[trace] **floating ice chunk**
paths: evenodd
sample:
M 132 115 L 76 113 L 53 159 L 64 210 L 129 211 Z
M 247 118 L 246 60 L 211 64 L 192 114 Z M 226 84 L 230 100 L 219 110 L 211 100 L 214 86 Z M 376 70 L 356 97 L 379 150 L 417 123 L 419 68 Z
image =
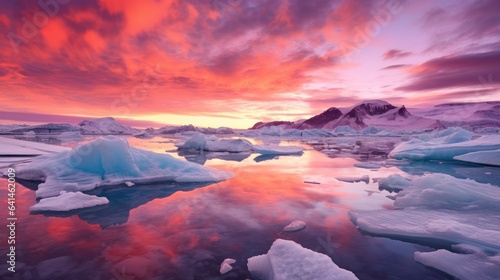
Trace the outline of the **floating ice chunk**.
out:
M 496 250 L 500 250 L 500 217 L 496 216 L 489 217 L 488 212 L 482 211 L 474 213 L 438 209 L 440 210 L 413 209 L 395 210 L 384 210 L 363 211 L 363 210 L 350 211 L 349 216 L 354 223 L 363 231 L 378 235 L 394 237 L 404 239 L 420 240 L 424 242 L 432 240 L 448 243 L 463 243 L 472 244 L 484 248 Z
M 350 183 L 360 182 L 364 182 L 369 185 L 370 179 L 368 175 L 364 175 L 360 177 L 342 177 L 336 178 L 337 180 Z
M 405 187 L 395 198 L 394 206 L 399 210 L 350 211 L 349 215 L 352 221 L 362 230 L 379 235 L 416 239 L 423 241 L 436 240 L 442 242 L 471 244 L 483 248 L 494 250 L 500 249 L 500 191 L 498 187 L 487 184 L 483 184 L 467 179 L 459 179 L 443 174 L 430 174 L 412 180 L 410 186 Z
M 467 254 L 458 254 L 442 249 L 432 252 L 415 252 L 414 257 L 416 261 L 433 268 L 440 270 L 457 278 L 457 279 L 468 280 L 474 280 L 478 279 L 487 280 L 497 280 L 500 274 L 500 254 L 488 255 L 483 252 L 476 250 Z
M 489 165 L 500 166 L 500 149 L 497 150 L 485 151 L 474 152 L 454 157 L 455 160 L 479 164 Z
M 242 152 L 247 152 L 252 150 L 252 145 L 249 141 L 242 139 L 219 139 L 214 136 L 209 136 L 196 132 L 186 141 L 182 143 L 177 143 L 176 146 L 180 149 L 201 150 L 215 152 L 231 152 L 235 153 Z
M 411 186 L 400 192 L 397 197 L 394 206 L 398 208 L 419 207 L 419 208 L 436 209 L 467 210 L 484 209 L 490 210 L 495 209 L 500 210 L 500 188 L 488 184 L 478 183 L 469 179 L 458 179 L 446 174 L 430 174 L 416 178 L 411 182 Z
M 384 166 L 383 163 L 377 162 L 364 162 L 360 163 L 354 164 L 355 167 L 369 169 L 378 169 Z
M 410 186 L 411 185 L 411 181 L 397 174 L 392 174 L 388 176 L 389 177 L 379 179 L 378 181 L 379 189 L 383 189 L 391 191 L 398 191 Z
M 220 267 L 220 271 L 221 275 L 222 275 L 232 270 L 233 269 L 232 264 L 236 262 L 236 260 L 228 258 L 221 263 Z
M 343 280 L 358 279 L 352 272 L 340 268 L 327 256 L 302 247 L 298 244 L 292 241 L 278 239 L 272 245 L 267 254 L 252 257 L 248 259 L 248 268 L 253 278 L 260 279 L 287 280 L 321 279 L 322 280 Z
M 454 157 L 473 152 L 500 149 L 500 135 L 485 135 L 476 139 L 470 140 L 472 137 L 470 132 L 460 129 L 448 130 L 450 129 L 427 136 L 429 138 L 421 137 L 425 139 L 415 139 L 401 143 L 390 152 L 389 156 L 396 159 L 425 160 L 453 160 Z M 443 132 L 454 132 L 447 134 Z
M 4 137 L 0 137 L 0 156 L 35 156 L 60 152 L 70 150 L 70 148 L 29 141 L 20 140 L 9 138 Z
M 32 138 L 36 136 L 36 133 L 33 131 L 27 131 L 29 132 L 24 132 L 23 135 L 29 138 Z
M 255 152 L 264 155 L 291 155 L 302 154 L 305 149 L 303 147 L 295 146 L 288 146 L 268 145 L 254 145 L 253 148 Z
M 306 227 L 306 223 L 302 221 L 298 220 L 296 220 L 294 221 L 288 225 L 284 227 L 283 231 L 286 232 L 292 232 L 301 230 L 305 228 Z
M 125 184 L 127 187 L 131 187 L 135 185 L 135 184 L 129 181 L 125 182 Z
M 84 208 L 107 204 L 110 203 L 108 199 L 104 197 L 99 197 L 92 195 L 83 194 L 82 192 L 62 192 L 59 196 L 55 197 L 51 197 L 42 199 L 35 205 L 30 207 L 30 211 L 67 211 Z
M 193 163 L 180 160 L 165 154 L 161 154 L 130 147 L 125 139 L 113 136 L 106 136 L 82 145 L 70 151 L 66 151 L 53 155 L 47 155 L 36 158 L 28 165 L 18 168 L 16 174 L 20 179 L 40 181 L 46 181 L 40 184 L 36 193 L 37 197 L 48 197 L 58 195 L 60 191 L 84 191 L 93 189 L 100 186 L 122 184 L 128 181 L 135 183 L 147 183 L 167 181 L 188 182 L 214 182 L 226 180 L 233 176 L 228 172 L 216 170 Z

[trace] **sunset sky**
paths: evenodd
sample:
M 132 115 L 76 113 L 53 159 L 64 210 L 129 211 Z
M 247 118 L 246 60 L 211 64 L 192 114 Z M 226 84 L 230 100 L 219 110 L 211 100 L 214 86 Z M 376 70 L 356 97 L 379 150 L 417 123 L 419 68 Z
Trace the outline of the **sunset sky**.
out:
M 168 124 L 190 124 L 213 127 L 226 126 L 248 128 L 258 121 L 279 120 L 296 120 L 317 114 L 332 106 L 343 107 L 352 105 L 366 99 L 382 99 L 397 105 L 420 107 L 450 102 L 472 102 L 500 100 L 500 1 L 494 0 L 272 0 L 83 0 L 0 1 L 0 123 L 76 122 L 85 119 L 109 116 L 129 120 L 128 124 L 140 127 Z

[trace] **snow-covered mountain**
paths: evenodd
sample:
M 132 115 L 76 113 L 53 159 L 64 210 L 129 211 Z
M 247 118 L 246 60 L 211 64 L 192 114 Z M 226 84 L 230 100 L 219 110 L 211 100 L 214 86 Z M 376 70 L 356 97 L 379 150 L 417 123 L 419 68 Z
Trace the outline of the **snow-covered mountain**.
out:
M 440 120 L 445 126 L 458 126 L 465 127 L 476 130 L 488 127 L 500 127 L 500 101 L 493 101 L 491 102 L 465 103 L 450 103 L 438 105 L 430 108 L 415 108 L 411 109 L 414 115 Z
M 140 132 L 137 129 L 127 126 L 121 124 L 111 117 L 102 118 L 91 120 L 84 120 L 78 124 L 83 134 L 104 134 L 102 135 L 109 134 L 134 134 Z
M 438 120 L 411 114 L 405 106 L 398 108 L 387 102 L 382 100 L 368 100 L 346 109 L 341 109 L 333 107 L 318 115 L 312 117 L 306 120 L 294 122 L 277 121 L 265 123 L 260 122 L 254 125 L 253 129 L 276 126 L 286 129 L 334 129 L 341 126 L 348 126 L 356 130 L 360 130 L 369 126 L 373 126 L 389 128 L 395 130 L 412 130 L 441 129 L 446 127 Z

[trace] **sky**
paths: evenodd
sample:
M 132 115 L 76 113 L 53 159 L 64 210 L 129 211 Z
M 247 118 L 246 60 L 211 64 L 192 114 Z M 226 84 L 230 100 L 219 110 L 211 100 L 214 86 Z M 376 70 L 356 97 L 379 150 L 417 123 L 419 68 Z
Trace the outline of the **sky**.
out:
M 130 125 L 159 127 L 163 124 L 191 124 L 208 127 L 228 126 L 238 128 L 248 128 L 258 121 L 303 119 L 322 112 L 330 107 L 347 107 L 368 99 L 383 99 L 397 106 L 426 107 L 449 102 L 500 101 L 500 0 L 490 0 L 221 0 L 17 0 L 0 2 L 0 123 L 78 122 L 84 119 L 112 116 Z

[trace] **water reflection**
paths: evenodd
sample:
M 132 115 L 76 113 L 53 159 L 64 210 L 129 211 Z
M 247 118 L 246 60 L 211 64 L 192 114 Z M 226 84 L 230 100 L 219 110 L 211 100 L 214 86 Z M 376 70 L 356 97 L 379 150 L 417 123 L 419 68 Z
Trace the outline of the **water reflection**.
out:
M 98 224 L 103 229 L 115 225 L 125 224 L 128 220 L 130 210 L 138 207 L 155 199 L 167 197 L 178 191 L 189 191 L 201 187 L 207 186 L 207 183 L 186 183 L 182 184 L 174 183 L 167 184 L 142 185 L 136 185 L 132 188 L 122 185 L 97 189 L 86 193 L 101 197 L 105 197 L 109 200 L 108 204 L 83 209 L 79 209 L 66 212 L 42 211 L 36 213 L 46 216 L 61 217 L 68 217 L 73 215 L 77 215 L 81 219 L 91 224 Z
M 205 161 L 206 166 L 232 171 L 235 175 L 233 179 L 208 186 L 196 185 L 176 186 L 168 185 L 101 188 L 91 193 L 108 197 L 111 203 L 103 208 L 83 210 L 68 217 L 36 215 L 29 215 L 28 207 L 35 203 L 35 192 L 20 186 L 17 194 L 20 220 L 18 231 L 20 243 L 18 248 L 19 262 L 25 266 L 19 270 L 20 275 L 31 275 L 32 279 L 170 279 L 249 279 L 246 264 L 247 258 L 267 252 L 276 237 L 293 240 L 306 247 L 328 255 L 340 266 L 353 272 L 361 279 L 443 279 L 442 275 L 427 269 L 413 261 L 413 252 L 431 250 L 422 246 L 381 238 L 361 235 L 345 214 L 351 209 L 381 209 L 392 205 L 375 183 L 346 183 L 338 181 L 335 177 L 366 175 L 375 178 L 403 172 L 394 167 L 372 170 L 360 169 L 352 166 L 359 161 L 351 158 L 332 158 L 313 150 L 307 150 L 302 157 L 280 157 L 274 160 L 255 161 L 247 157 L 240 162 L 215 159 Z M 163 144 L 135 138 L 130 142 L 137 146 L 161 152 L 170 149 Z M 283 227 L 297 219 L 307 222 L 307 228 L 298 232 L 281 234 Z M 236 258 L 235 269 L 226 275 L 220 276 L 219 265 L 226 258 Z M 6 196 L 6 190 L 0 187 L 0 195 Z M 13 275 L 0 275 L 4 279 L 12 279 Z M 172 156 L 181 157 L 176 151 Z M 320 184 L 307 184 L 306 181 Z

